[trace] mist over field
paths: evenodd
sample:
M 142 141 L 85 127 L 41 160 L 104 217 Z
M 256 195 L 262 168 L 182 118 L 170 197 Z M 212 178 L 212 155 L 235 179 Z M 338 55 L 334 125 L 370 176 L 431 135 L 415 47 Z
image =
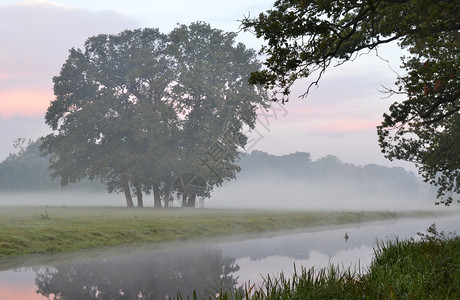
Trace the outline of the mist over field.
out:
M 124 198 L 122 194 L 111 194 L 101 191 L 96 192 L 94 191 L 68 190 L 63 190 L 61 191 L 52 191 L 4 192 L 0 192 L 0 206 L 111 206 L 122 207 L 126 206 Z
M 435 196 L 432 189 L 412 173 L 402 168 L 392 168 L 376 165 L 357 166 L 343 162 L 332 154 L 312 162 L 309 153 L 297 153 L 281 156 L 275 156 L 259 151 L 255 151 L 242 157 L 241 162 L 242 171 L 238 175 L 238 179 L 228 183 L 214 191 L 211 198 L 207 202 L 207 207 L 233 207 L 256 208 L 287 209 L 352 210 L 400 210 L 433 209 Z
M 255 178 L 251 180 L 230 182 L 214 191 L 211 198 L 206 200 L 206 207 L 213 208 L 232 208 L 292 210 L 376 210 L 426 210 L 436 209 L 433 198 L 410 195 L 400 192 L 374 193 L 361 191 L 360 187 L 337 183 L 330 184 L 324 183 L 315 184 L 306 182 L 299 179 L 290 179 L 272 174 L 264 174 L 259 178 Z
M 296 180 L 279 177 L 271 176 L 250 180 L 229 182 L 213 191 L 210 198 L 204 200 L 204 207 L 210 208 L 252 209 L 313 210 L 427 210 L 438 208 L 434 204 L 434 198 L 424 198 L 409 197 L 399 194 L 374 195 L 360 193 L 354 186 L 336 185 L 315 185 Z M 73 191 L 33 192 L 0 192 L 0 206 L 109 206 L 122 207 L 126 206 L 124 195 L 120 193 L 91 192 L 71 190 Z M 147 195 L 144 199 L 144 206 L 153 207 L 153 195 Z M 174 208 L 181 205 L 178 200 L 173 203 Z
M 288 155 L 278 156 L 259 151 L 254 151 L 249 154 L 242 154 L 238 163 L 242 169 L 235 180 L 225 182 L 222 186 L 214 188 L 210 198 L 200 199 L 201 207 L 214 208 L 249 209 L 307 210 L 434 210 L 435 194 L 432 187 L 422 182 L 416 175 L 401 168 L 392 168 L 376 165 L 357 166 L 343 162 L 332 154 L 317 160 L 312 160 L 309 153 L 296 153 Z M 107 206 L 124 207 L 126 204 L 123 193 L 107 193 L 104 186 L 93 182 L 84 181 L 76 185 L 60 188 L 57 183 L 50 180 L 46 171 L 46 163 L 32 170 L 31 164 L 24 167 L 21 178 L 15 185 L 5 186 L 8 177 L 3 176 L 3 184 L 0 196 L 0 206 L 22 205 L 43 206 Z M 144 195 L 144 205 L 151 208 L 154 204 L 153 195 Z M 169 206 L 178 207 L 182 205 L 179 196 Z M 29 179 L 25 174 L 31 174 Z M 135 204 L 137 199 L 133 196 Z

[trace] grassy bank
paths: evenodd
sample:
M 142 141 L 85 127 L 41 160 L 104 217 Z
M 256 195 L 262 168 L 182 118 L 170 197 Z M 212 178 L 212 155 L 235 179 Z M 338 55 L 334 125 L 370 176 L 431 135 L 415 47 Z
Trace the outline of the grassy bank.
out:
M 380 212 L 286 212 L 186 209 L 171 209 L 165 210 L 143 209 L 109 208 L 23 207 L 1 207 L 0 212 L 0 257 L 15 256 L 36 253 L 49 253 L 116 245 L 203 238 L 227 235 L 309 227 L 327 225 L 352 223 L 403 217 L 409 215 L 418 216 L 425 213 L 412 214 L 406 213 Z
M 263 286 L 259 288 L 246 287 L 246 291 L 233 294 L 224 294 L 220 299 L 282 300 L 299 299 L 442 299 L 460 299 L 460 237 L 456 236 L 446 237 L 443 232 L 439 234 L 432 225 L 420 241 L 408 240 L 404 241 L 394 240 L 379 245 L 375 251 L 375 256 L 366 273 L 348 269 L 342 270 L 338 267 L 332 266 L 327 269 L 315 270 L 302 268 L 300 273 L 296 272 L 291 279 L 281 275 L 277 277 L 266 277 Z

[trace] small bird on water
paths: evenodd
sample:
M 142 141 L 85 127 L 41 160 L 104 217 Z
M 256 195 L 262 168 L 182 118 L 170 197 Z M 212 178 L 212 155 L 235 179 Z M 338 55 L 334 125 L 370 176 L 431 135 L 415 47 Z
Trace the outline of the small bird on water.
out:
M 347 233 L 346 231 L 344 238 L 345 238 L 345 242 L 347 242 L 349 238 L 348 234 Z

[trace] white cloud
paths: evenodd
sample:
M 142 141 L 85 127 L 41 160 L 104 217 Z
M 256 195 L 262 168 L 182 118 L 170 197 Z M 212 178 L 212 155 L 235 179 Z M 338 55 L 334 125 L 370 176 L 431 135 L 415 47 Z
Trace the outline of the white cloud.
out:
M 74 9 L 59 5 L 51 4 L 47 2 L 33 3 L 27 3 L 18 5 L 0 6 L 0 35 L 4 41 L 0 45 L 0 74 L 12 74 L 12 78 L 25 77 L 32 78 L 36 76 L 58 72 L 67 55 L 70 48 L 75 47 L 82 47 L 85 40 L 90 36 L 101 33 L 115 33 L 127 28 L 139 27 L 139 23 L 135 20 L 124 17 L 112 12 L 91 12 L 81 9 Z

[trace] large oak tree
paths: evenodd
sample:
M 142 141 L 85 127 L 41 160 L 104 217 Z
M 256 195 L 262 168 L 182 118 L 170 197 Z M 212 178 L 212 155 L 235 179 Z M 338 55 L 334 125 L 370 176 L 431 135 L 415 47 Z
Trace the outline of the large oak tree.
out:
M 260 52 L 266 56 L 265 69 L 251 74 L 250 82 L 265 85 L 267 89 L 273 92 L 272 99 L 279 101 L 287 101 L 292 85 L 298 78 L 311 78 L 304 95 L 308 94 L 309 89 L 318 83 L 327 68 L 354 59 L 359 52 L 375 49 L 380 45 L 395 42 L 409 54 L 401 58 L 406 74 L 397 79 L 396 88 L 387 91 L 391 94 L 403 94 L 406 100 L 393 103 L 378 129 L 379 141 L 383 153 L 390 159 L 399 159 L 415 162 L 419 168 L 419 172 L 426 181 L 438 186 L 439 203 L 450 204 L 456 194 L 460 193 L 460 55 L 460 1 L 444 0 L 353 0 L 341 1 L 319 0 L 277 0 L 272 9 L 254 18 L 247 17 L 243 22 L 243 28 L 252 31 L 267 42 Z
M 160 207 L 162 199 L 167 206 L 174 189 L 175 179 L 186 173 L 197 174 L 206 181 L 205 190 L 200 192 L 202 196 L 208 196 L 211 189 L 225 180 L 234 178 L 239 168 L 233 163 L 238 155 L 237 148 L 245 145 L 246 139 L 241 130 L 245 124 L 253 129 L 256 118 L 256 105 L 265 101 L 264 92 L 247 83 L 250 72 L 260 68 L 254 50 L 246 49 L 243 44 L 235 44 L 235 35 L 215 29 L 204 23 L 195 23 L 189 26 L 180 26 L 167 35 L 161 33 L 156 29 L 127 30 L 117 35 L 102 34 L 88 39 L 83 50 L 71 49 L 69 57 L 63 66 L 59 75 L 53 78 L 55 99 L 47 110 L 46 123 L 55 131 L 43 139 L 41 149 L 42 155 L 50 155 L 50 168 L 54 177 L 60 178 L 61 184 L 66 185 L 85 178 L 96 179 L 106 184 L 109 191 L 124 191 L 128 206 L 134 206 L 131 196 L 132 189 L 137 197 L 139 206 L 143 206 L 142 193 L 153 192 L 155 206 Z M 202 163 L 216 144 L 223 153 L 210 164 Z M 183 189 L 175 191 L 192 199 L 185 205 L 195 206 L 196 190 Z

